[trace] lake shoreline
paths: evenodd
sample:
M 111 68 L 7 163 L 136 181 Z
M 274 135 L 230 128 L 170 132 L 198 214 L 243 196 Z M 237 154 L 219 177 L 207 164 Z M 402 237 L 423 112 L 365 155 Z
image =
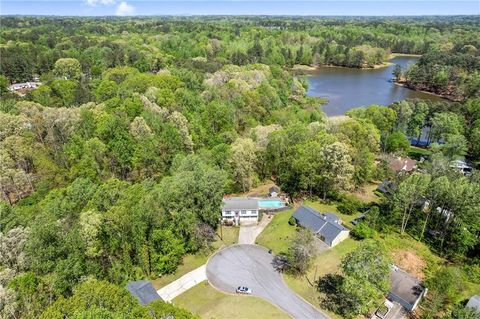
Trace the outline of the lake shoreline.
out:
M 419 58 L 422 56 L 417 54 L 395 53 L 391 53 L 389 56 L 388 61 L 386 61 L 381 64 L 377 64 L 371 67 L 362 67 L 358 68 L 354 67 L 343 66 L 331 64 L 313 65 L 295 64 L 291 69 L 294 71 L 316 71 L 323 67 L 330 68 L 344 68 L 348 69 L 369 70 L 373 70 L 388 67 L 395 64 L 391 60 L 397 57 L 406 57 Z
M 457 100 L 450 96 L 440 94 L 425 90 L 416 89 L 413 87 L 409 86 L 406 82 L 402 82 L 392 81 L 395 85 L 400 86 L 413 91 L 433 95 L 447 100 L 451 102 L 462 102 L 459 100 Z
M 396 101 L 408 99 L 419 99 L 435 101 L 446 100 L 445 98 L 434 93 L 417 90 L 410 88 L 406 85 L 397 83 L 394 81 L 392 72 L 397 64 L 404 68 L 413 63 L 417 62 L 419 58 L 403 55 L 403 54 L 389 61 L 391 66 L 374 70 L 372 69 L 364 72 L 350 68 L 331 67 L 309 68 L 315 70 L 310 72 L 304 72 L 307 76 L 309 87 L 307 92 L 307 96 L 321 97 L 328 100 L 328 103 L 323 105 L 322 109 L 328 117 L 340 115 L 344 115 L 349 109 L 359 107 L 375 104 L 382 105 L 388 105 Z

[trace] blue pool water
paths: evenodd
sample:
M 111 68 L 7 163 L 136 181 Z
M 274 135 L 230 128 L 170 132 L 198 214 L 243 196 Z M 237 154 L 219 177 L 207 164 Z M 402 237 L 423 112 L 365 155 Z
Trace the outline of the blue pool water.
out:
M 284 205 L 283 201 L 279 200 L 260 200 L 259 199 L 258 204 L 260 208 L 271 207 L 283 207 Z

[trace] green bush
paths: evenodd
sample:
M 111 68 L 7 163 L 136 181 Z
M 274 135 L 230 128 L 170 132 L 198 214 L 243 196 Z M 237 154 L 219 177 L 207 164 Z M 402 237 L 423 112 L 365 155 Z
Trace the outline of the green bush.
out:
M 288 225 L 295 226 L 297 225 L 297 223 L 296 219 L 292 216 L 292 218 L 291 216 L 288 222 L 290 224 Z
M 346 196 L 337 207 L 338 211 L 343 214 L 350 215 L 363 211 L 365 207 L 364 203 L 355 198 L 347 197 Z
M 480 284 L 480 264 L 474 264 L 470 265 L 466 265 L 464 268 L 466 274 L 469 281 L 476 284 Z
M 352 229 L 351 233 L 354 237 L 361 240 L 371 238 L 375 235 L 375 230 L 370 227 L 365 223 L 364 222 L 360 222 Z

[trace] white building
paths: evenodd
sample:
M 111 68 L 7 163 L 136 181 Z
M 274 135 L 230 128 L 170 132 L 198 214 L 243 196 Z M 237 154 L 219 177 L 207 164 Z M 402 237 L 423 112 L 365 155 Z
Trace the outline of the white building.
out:
M 222 220 L 233 220 L 237 225 L 242 221 L 252 222 L 257 222 L 259 214 L 259 206 L 258 199 L 250 198 L 224 198 L 223 202 L 222 213 Z

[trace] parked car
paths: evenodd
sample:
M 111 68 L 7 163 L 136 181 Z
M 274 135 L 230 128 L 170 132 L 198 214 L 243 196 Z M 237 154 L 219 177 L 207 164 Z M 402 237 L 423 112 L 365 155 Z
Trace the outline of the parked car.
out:
M 236 289 L 237 294 L 238 293 L 243 294 L 252 294 L 252 290 L 250 288 L 242 286 L 241 286 Z

